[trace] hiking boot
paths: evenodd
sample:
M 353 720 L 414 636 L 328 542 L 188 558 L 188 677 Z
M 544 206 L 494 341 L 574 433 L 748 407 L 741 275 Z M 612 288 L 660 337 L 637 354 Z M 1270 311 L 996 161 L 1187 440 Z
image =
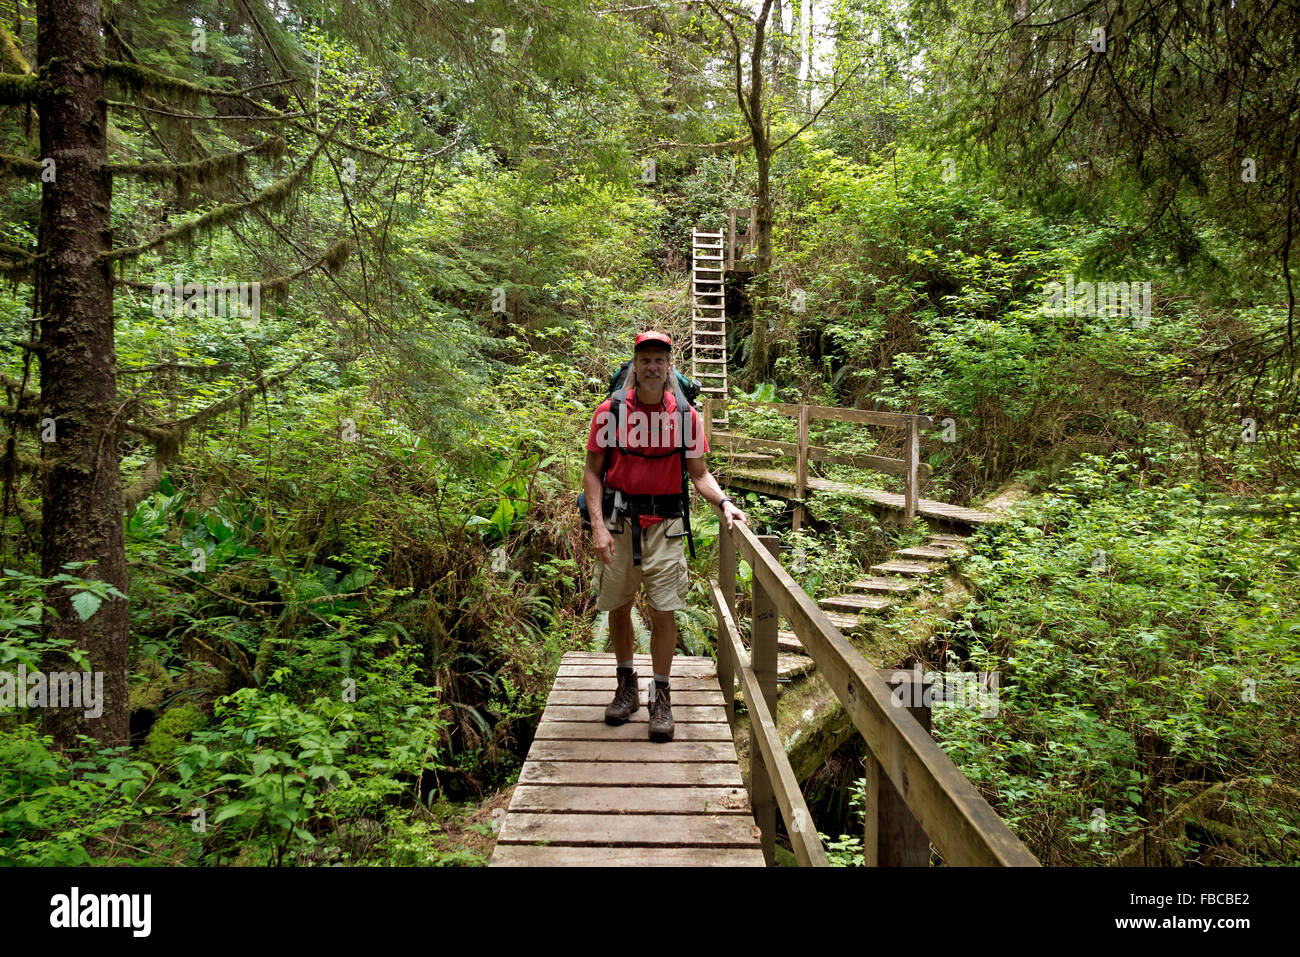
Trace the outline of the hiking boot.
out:
M 617 671 L 617 688 L 612 703 L 606 707 L 605 722 L 610 725 L 620 725 L 624 723 L 638 710 L 637 677 L 635 670 L 625 671 L 621 667 Z
M 671 711 L 670 696 L 668 685 L 653 684 L 653 702 L 650 709 L 649 732 L 650 741 L 664 742 L 672 741 L 674 732 L 674 723 Z

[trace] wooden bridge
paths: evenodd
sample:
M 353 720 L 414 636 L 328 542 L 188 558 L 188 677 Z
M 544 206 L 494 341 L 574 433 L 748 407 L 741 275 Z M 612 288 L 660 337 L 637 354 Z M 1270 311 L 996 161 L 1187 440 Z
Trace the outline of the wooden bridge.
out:
M 954 524 L 975 526 L 1002 520 L 995 514 L 922 498 L 919 492 L 931 476 L 931 467 L 919 461 L 921 428 L 934 425 L 930 416 L 821 406 L 729 401 L 722 403 L 706 397 L 702 418 L 710 448 L 729 451 L 733 466 L 721 475 L 724 485 L 795 501 L 794 526 L 797 530 L 807 520 L 807 503 L 813 493 L 833 493 L 901 512 L 906 522 L 911 523 L 918 514 L 946 526 Z M 900 429 L 904 432 L 902 458 L 841 452 L 809 443 L 810 423 L 818 420 Z M 720 431 L 713 426 L 719 404 L 728 411 L 740 408 L 768 410 L 798 420 L 796 443 L 747 436 L 729 431 Z M 864 486 L 809 476 L 809 462 L 826 462 L 902 477 L 905 490 L 900 494 Z M 780 457 L 794 458 L 793 471 L 758 467 L 773 463 Z
M 778 675 L 816 673 L 829 684 L 867 747 L 867 807 L 863 848 L 867 865 L 928 865 L 932 846 L 946 865 L 1034 865 L 1038 863 L 930 737 L 927 688 L 908 672 L 874 669 L 843 634 L 856 628 L 862 615 L 880 611 L 962 548 L 963 537 L 937 533 L 926 546 L 902 550 L 849 587 L 855 591 L 815 603 L 780 566 L 776 537 L 758 537 L 745 525 L 728 531 L 719 513 L 719 578 L 710 586 L 718 636 L 717 659 L 677 656 L 673 660 L 671 697 L 676 728 L 672 743 L 648 741 L 650 657 L 636 656 L 643 706 L 621 727 L 606 726 L 602 716 L 617 687 L 613 654 L 566 653 L 500 829 L 491 864 L 496 866 L 625 864 L 755 866 L 774 864 L 778 811 L 799 865 L 825 866 L 827 859 L 776 725 Z M 927 416 L 806 405 L 762 404 L 761 408 L 797 419 L 796 443 L 751 437 L 730 431 L 729 411 L 746 404 L 728 400 L 724 272 L 745 270 L 757 210 L 732 209 L 724 230 L 694 232 L 692 280 L 692 369 L 703 384 L 703 421 L 710 446 L 730 453 L 724 484 L 793 500 L 795 529 L 807 522 L 810 498 L 832 492 L 937 523 L 941 531 L 970 529 L 1000 516 L 921 498 L 930 468 L 919 461 L 921 427 L 933 425 Z M 902 459 L 840 451 L 810 443 L 810 423 L 822 420 L 904 430 Z M 810 461 L 851 466 L 903 478 L 902 494 L 809 476 Z M 752 570 L 748 649 L 743 642 L 736 592 L 737 562 L 742 557 Z M 748 714 L 749 789 L 745 789 L 736 746 L 737 682 Z M 794 459 L 793 472 L 771 467 L 782 457 Z
M 663 744 L 649 742 L 645 706 L 625 726 L 604 726 L 603 710 L 616 689 L 613 655 L 570 653 L 565 656 L 499 834 L 491 865 L 773 865 L 779 812 L 800 865 L 826 866 L 826 855 L 775 725 L 779 618 L 784 618 L 833 690 L 867 747 L 867 813 L 863 847 L 867 865 L 928 865 L 932 846 L 947 865 L 1034 866 L 1038 863 L 929 735 L 924 693 L 909 673 L 875 670 L 779 564 L 776 537 L 759 537 L 743 524 L 729 531 L 720 517 L 719 578 L 710 584 L 718 632 L 718 658 L 674 657 L 672 693 L 676 740 Z M 733 736 L 738 681 L 749 713 L 749 793 L 743 788 Z M 752 568 L 750 648 L 743 644 L 735 589 L 738 557 Z M 638 655 L 638 672 L 649 685 L 650 660 Z

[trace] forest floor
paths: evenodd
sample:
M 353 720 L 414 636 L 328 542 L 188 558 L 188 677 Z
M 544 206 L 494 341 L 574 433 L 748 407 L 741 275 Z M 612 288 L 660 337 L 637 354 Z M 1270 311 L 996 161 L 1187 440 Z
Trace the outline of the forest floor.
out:
M 483 859 L 484 865 L 490 859 L 495 847 L 498 831 L 496 822 L 503 819 L 513 794 L 514 784 L 486 797 L 478 803 L 458 805 L 455 811 L 442 821 L 439 831 L 431 837 L 432 847 L 436 852 L 450 856 L 472 855 Z

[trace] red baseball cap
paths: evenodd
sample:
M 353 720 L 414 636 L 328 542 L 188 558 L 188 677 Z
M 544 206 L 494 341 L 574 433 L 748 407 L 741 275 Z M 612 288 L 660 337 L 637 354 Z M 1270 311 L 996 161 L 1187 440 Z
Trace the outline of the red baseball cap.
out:
M 634 352 L 648 345 L 659 345 L 671 351 L 672 346 L 672 342 L 670 337 L 664 333 L 652 330 L 641 333 L 635 338 Z

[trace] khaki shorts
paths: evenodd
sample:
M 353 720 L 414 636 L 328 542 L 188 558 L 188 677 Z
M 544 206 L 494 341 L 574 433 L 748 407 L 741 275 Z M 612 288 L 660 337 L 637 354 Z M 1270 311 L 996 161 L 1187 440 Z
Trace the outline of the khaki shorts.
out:
M 601 611 L 611 610 L 632 602 L 643 581 L 649 605 L 656 611 L 670 611 L 684 608 L 689 585 L 689 572 L 685 555 L 684 540 L 685 532 L 682 518 L 667 518 L 641 531 L 641 567 L 633 566 L 631 521 L 624 516 L 617 531 L 611 533 L 614 546 L 613 562 L 607 566 L 597 558 L 593 582 L 598 597 L 596 607 Z

